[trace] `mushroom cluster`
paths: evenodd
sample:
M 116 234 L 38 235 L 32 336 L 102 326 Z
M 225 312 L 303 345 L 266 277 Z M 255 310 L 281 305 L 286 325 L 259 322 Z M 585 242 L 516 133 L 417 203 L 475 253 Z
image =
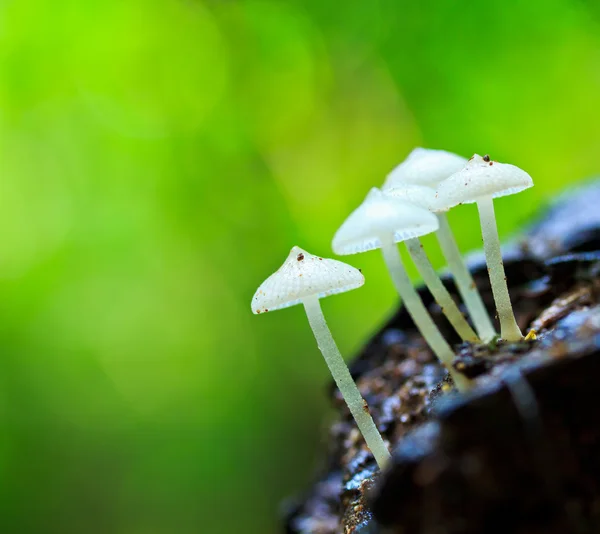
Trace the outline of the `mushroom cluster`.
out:
M 502 340 L 517 341 L 524 339 L 513 313 L 504 269 L 495 218 L 493 199 L 523 191 L 533 185 L 531 177 L 516 166 L 500 163 L 476 154 L 469 160 L 445 151 L 417 148 L 388 175 L 381 189 L 372 188 L 362 203 L 345 220 L 333 238 L 332 248 L 337 255 L 347 255 L 380 249 L 394 285 L 414 323 L 433 352 L 448 371 L 457 389 L 464 392 L 472 386 L 472 382 L 453 367 L 454 350 L 444 338 L 408 277 L 396 244 L 404 243 L 427 288 L 454 329 L 465 343 L 493 343 L 499 338 L 494 325 L 462 257 L 447 220 L 446 212 L 460 204 L 477 203 L 486 259 Z M 259 314 L 299 304 L 303 305 L 318 346 L 345 401 L 378 465 L 383 468 L 391 455 L 370 414 L 367 404 L 356 385 L 330 332 L 320 307 L 319 298 L 361 287 L 365 283 L 361 271 L 339 261 L 315 256 L 297 247 L 293 247 L 283 265 L 258 288 L 252 300 L 252 312 Z M 435 233 L 472 324 L 465 317 L 435 271 L 420 241 L 420 236 Z

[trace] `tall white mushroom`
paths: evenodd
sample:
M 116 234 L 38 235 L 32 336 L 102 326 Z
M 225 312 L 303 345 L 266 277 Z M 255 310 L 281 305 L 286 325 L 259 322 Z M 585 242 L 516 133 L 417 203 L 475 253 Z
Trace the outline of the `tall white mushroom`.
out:
M 315 256 L 296 246 L 291 250 L 283 265 L 260 285 L 253 298 L 251 307 L 254 314 L 258 314 L 276 310 L 299 304 L 303 304 L 308 320 L 318 344 L 333 377 L 379 467 L 382 468 L 390 458 L 390 454 L 369 412 L 367 403 L 362 397 L 332 336 L 321 309 L 319 299 L 334 294 L 356 289 L 364 284 L 364 277 L 360 271 L 340 261 Z
M 431 199 L 431 191 L 411 186 L 422 186 L 434 188 L 442 181 L 461 169 L 467 162 L 466 158 L 446 151 L 420 148 L 415 148 L 407 158 L 389 173 L 382 188 L 385 193 L 419 204 L 437 213 L 439 227 L 436 236 L 457 286 L 459 292 L 472 319 L 479 337 L 488 343 L 497 335 L 495 329 L 471 275 L 466 265 L 455 240 L 445 213 L 448 208 Z
M 445 150 L 427 149 L 418 146 L 407 156 L 405 160 L 395 167 L 388 175 L 381 190 L 385 190 L 396 186 L 401 183 L 417 185 L 434 186 L 447 177 L 463 167 L 468 159 Z
M 476 154 L 467 163 L 465 167 L 440 183 L 436 190 L 436 195 L 449 207 L 464 203 L 477 203 L 484 245 L 484 250 L 489 273 L 490 281 L 500 323 L 502 340 L 515 341 L 523 338 L 521 331 L 516 322 L 510 300 L 502 258 L 499 238 L 495 219 L 493 199 L 517 193 L 533 186 L 533 181 L 529 174 L 515 166 L 492 161 L 487 155 L 483 157 Z
M 405 240 L 406 247 L 422 277 L 425 284 L 449 321 L 463 341 L 467 341 L 478 344 L 481 340 L 468 323 L 432 265 L 418 237 L 413 237 Z M 383 193 L 433 212 L 437 211 L 437 201 L 434 189 L 423 186 L 407 184 L 400 188 L 393 188 Z
M 341 255 L 360 253 L 375 249 L 381 249 L 385 262 L 395 286 L 415 324 L 437 357 L 446 367 L 452 376 L 458 389 L 463 391 L 469 388 L 470 381 L 453 368 L 454 352 L 445 340 L 427 311 L 406 272 L 395 243 L 434 232 L 437 228 L 439 223 L 434 215 L 423 208 L 385 195 L 378 188 L 373 188 L 362 203 L 346 220 L 335 234 L 332 244 L 334 252 Z

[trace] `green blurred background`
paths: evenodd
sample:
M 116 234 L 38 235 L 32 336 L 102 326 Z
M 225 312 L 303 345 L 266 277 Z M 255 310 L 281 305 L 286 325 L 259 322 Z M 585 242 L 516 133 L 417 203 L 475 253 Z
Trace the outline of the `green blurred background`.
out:
M 278 511 L 282 498 L 307 486 L 322 458 L 324 429 L 331 414 L 324 394 L 329 377 L 300 308 L 256 317 L 250 313 L 250 298 L 261 281 L 279 266 L 294 243 L 320 255 L 330 255 L 330 238 L 349 211 L 416 145 L 443 148 L 470 156 L 474 151 L 522 166 L 535 178 L 535 189 L 496 203 L 502 235 L 517 231 L 557 191 L 600 170 L 600 4 L 591 0 L 477 1 L 439 0 L 425 3 L 373 0 L 368 2 L 136 0 L 70 1 L 0 0 L 0 533 L 106 534 L 273 533 L 280 531 Z M 366 287 L 325 301 L 323 307 L 342 351 L 350 357 L 392 311 L 396 298 L 377 253 L 349 258 L 367 275 Z M 463 207 L 450 217 L 465 251 L 481 244 L 473 208 Z M 427 241 L 433 260 L 440 265 L 439 251 Z

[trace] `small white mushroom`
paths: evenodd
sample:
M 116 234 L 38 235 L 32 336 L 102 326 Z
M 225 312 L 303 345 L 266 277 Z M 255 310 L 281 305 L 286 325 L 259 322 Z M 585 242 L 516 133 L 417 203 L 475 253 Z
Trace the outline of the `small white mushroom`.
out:
M 473 321 L 479 337 L 487 342 L 496 337 L 495 329 L 474 281 L 466 265 L 455 240 L 445 213 L 449 208 L 443 201 L 436 196 L 434 189 L 439 183 L 464 167 L 467 162 L 466 158 L 441 150 L 415 148 L 405 160 L 389 173 L 382 189 L 387 194 L 415 203 L 436 213 L 439 223 L 439 228 L 436 235 L 449 268 L 456 282 L 457 288 Z
M 400 184 L 408 184 L 430 186 L 434 186 L 447 177 L 463 167 L 467 160 L 456 154 L 442 150 L 428 149 L 418 147 L 411 152 L 404 161 L 394 168 L 388 175 L 382 189 L 388 189 L 396 186 Z
M 432 265 L 418 237 L 413 237 L 405 241 L 406 246 L 426 286 L 446 317 L 463 341 L 467 341 L 478 344 L 481 340 L 468 323 Z M 403 187 L 394 188 L 383 192 L 395 198 L 415 205 L 433 212 L 437 211 L 437 201 L 434 188 L 408 184 Z
M 396 185 L 382 188 L 382 192 L 387 195 L 391 196 L 400 200 L 414 204 L 434 213 L 441 211 L 435 189 L 433 187 L 421 185 L 400 183 Z
M 470 159 L 465 167 L 439 184 L 435 193 L 449 207 L 464 203 L 477 203 L 480 220 L 486 258 L 492 290 L 501 327 L 501 337 L 508 341 L 516 341 L 523 338 L 515 319 L 510 300 L 502 258 L 499 238 L 495 218 L 493 200 L 495 198 L 517 193 L 534 186 L 530 175 L 518 167 L 493 161 L 487 156 L 482 157 L 476 154 Z
M 381 249 L 385 262 L 395 286 L 415 324 L 437 357 L 448 369 L 458 389 L 464 391 L 469 387 L 470 381 L 453 369 L 454 352 L 445 340 L 427 311 L 407 274 L 397 249 L 396 243 L 421 236 L 435 231 L 438 226 L 437 218 L 428 211 L 415 205 L 385 195 L 378 188 L 373 188 L 362 203 L 345 221 L 335 235 L 332 244 L 334 252 L 341 255 L 353 254 L 375 249 Z
M 251 306 L 253 313 L 258 314 L 280 309 L 298 304 L 303 304 L 308 320 L 320 349 L 335 381 L 379 467 L 382 468 L 390 458 L 390 454 L 369 412 L 367 403 L 362 397 L 332 336 L 321 309 L 319 299 L 334 294 L 356 289 L 364 284 L 364 277 L 360 271 L 351 266 L 339 261 L 315 256 L 296 246 L 291 250 L 283 265 L 260 285 L 253 298 Z

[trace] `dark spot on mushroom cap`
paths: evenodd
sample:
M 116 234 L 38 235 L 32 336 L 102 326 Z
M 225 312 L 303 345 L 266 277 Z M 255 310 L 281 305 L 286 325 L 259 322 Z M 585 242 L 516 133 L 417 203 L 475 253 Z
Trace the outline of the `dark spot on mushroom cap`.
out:
M 297 256 L 297 260 L 300 261 L 304 260 L 304 256 L 305 257 L 303 253 L 299 253 Z
M 490 162 L 490 156 L 487 154 L 483 156 L 483 160 L 486 162 Z
M 322 261 L 324 259 L 321 257 L 317 258 Z

